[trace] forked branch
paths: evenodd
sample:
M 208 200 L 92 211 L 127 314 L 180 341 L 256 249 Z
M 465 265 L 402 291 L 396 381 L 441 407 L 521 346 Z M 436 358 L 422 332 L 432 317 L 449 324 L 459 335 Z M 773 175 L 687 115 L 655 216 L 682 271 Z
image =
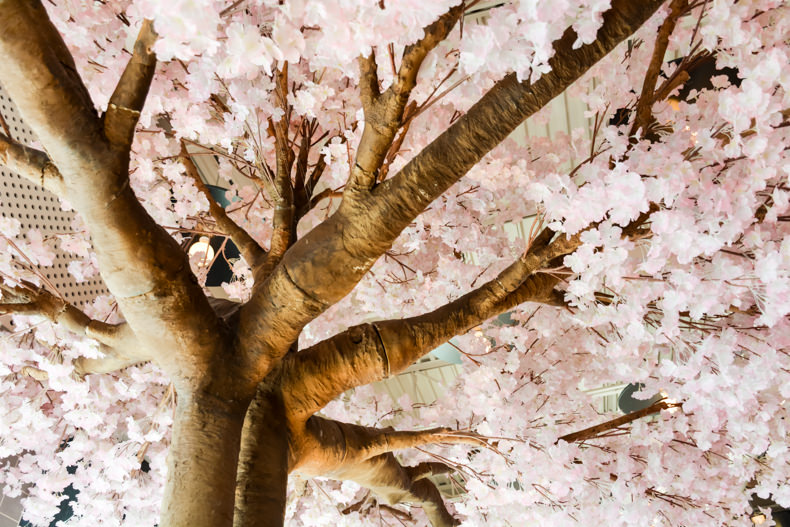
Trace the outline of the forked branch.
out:
M 645 132 L 652 120 L 652 107 L 655 100 L 655 94 L 656 84 L 663 65 L 669 40 L 679 18 L 686 10 L 688 6 L 688 0 L 672 0 L 669 7 L 670 12 L 659 29 L 650 63 L 646 72 L 636 109 L 636 115 L 631 130 L 630 136 L 641 128 Z
M 463 14 L 464 4 L 460 3 L 424 29 L 424 36 L 419 40 L 405 49 L 399 69 L 393 83 L 384 93 L 380 93 L 374 49 L 368 56 L 360 57 L 358 61 L 360 69 L 360 94 L 366 121 L 356 158 L 347 186 L 348 195 L 353 199 L 354 193 L 369 190 L 375 184 L 378 171 L 381 167 L 397 133 L 403 122 L 404 112 L 411 92 L 415 86 L 419 69 L 427 54 L 446 38 L 452 28 Z
M 445 474 L 452 470 L 448 465 L 432 462 L 421 463 L 413 467 L 402 466 L 391 452 L 396 450 L 434 443 L 460 443 L 480 445 L 482 441 L 474 435 L 457 433 L 442 429 L 408 432 L 371 428 L 314 417 L 306 423 L 305 433 L 292 442 L 294 465 L 289 469 L 306 476 L 323 476 L 343 480 L 351 480 L 371 490 L 380 500 L 390 505 L 406 503 L 422 506 L 434 527 L 457 526 L 457 521 L 449 514 L 435 485 L 427 478 L 432 475 Z
M 289 130 L 291 114 L 291 109 L 287 99 L 288 93 L 288 65 L 286 61 L 282 68 L 275 72 L 275 81 L 276 85 L 275 96 L 283 114 L 277 122 L 270 124 L 274 131 L 275 142 L 276 169 L 270 198 L 274 204 L 270 248 L 264 260 L 254 271 L 256 283 L 261 283 L 271 272 L 291 245 L 296 241 L 296 227 L 295 223 L 296 213 L 291 173 L 295 157 L 289 139 Z
M 2 295 L 0 306 L 0 313 L 7 314 L 40 315 L 68 330 L 75 334 L 91 338 L 100 343 L 104 356 L 99 358 L 80 357 L 73 362 L 77 374 L 82 375 L 93 373 L 105 373 L 125 368 L 138 363 L 149 361 L 153 358 L 140 344 L 126 323 L 114 325 L 92 319 L 83 312 L 60 297 L 34 284 L 24 281 L 17 285 L 0 284 Z
M 633 2 L 629 0 L 614 0 L 594 43 L 574 49 L 575 33 L 570 28 L 554 46 L 555 55 L 550 62 L 552 70 L 533 84 L 519 83 L 514 74 L 502 80 L 462 117 L 414 158 L 395 176 L 383 182 L 370 192 L 360 192 L 359 199 L 345 200 L 338 212 L 295 243 L 284 256 L 281 263 L 240 311 L 239 338 L 251 352 L 249 357 L 250 367 L 259 375 L 270 370 L 289 349 L 305 325 L 349 292 L 406 227 L 435 199 L 457 181 L 487 153 L 503 140 L 525 119 L 539 110 L 643 24 L 661 4 L 660 0 Z M 372 162 L 360 166 L 379 167 L 378 157 L 385 155 L 391 141 L 385 141 L 385 148 L 370 150 Z

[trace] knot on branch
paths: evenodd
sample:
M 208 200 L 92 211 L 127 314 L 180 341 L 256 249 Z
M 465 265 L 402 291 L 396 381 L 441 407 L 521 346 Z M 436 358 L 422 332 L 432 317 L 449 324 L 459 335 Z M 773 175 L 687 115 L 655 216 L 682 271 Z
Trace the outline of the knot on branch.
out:
M 133 139 L 135 127 L 142 112 L 115 104 L 111 102 L 108 107 L 104 117 L 104 130 L 106 138 L 114 145 L 126 146 L 130 145 Z

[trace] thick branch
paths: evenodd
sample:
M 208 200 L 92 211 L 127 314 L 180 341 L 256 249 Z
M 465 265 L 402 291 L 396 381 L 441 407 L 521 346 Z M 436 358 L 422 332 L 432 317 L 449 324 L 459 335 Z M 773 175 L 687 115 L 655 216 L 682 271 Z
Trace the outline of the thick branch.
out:
M 191 177 L 198 190 L 205 196 L 209 204 L 209 211 L 221 231 L 228 235 L 239 250 L 242 256 L 251 266 L 255 266 L 258 261 L 265 256 L 265 252 L 252 237 L 230 218 L 225 210 L 213 197 L 203 181 L 187 150 L 183 141 L 180 158 L 186 169 L 187 174 Z
M 437 442 L 439 438 L 450 437 L 451 433 L 438 430 L 419 432 L 401 432 L 371 428 L 314 417 L 306 423 L 303 433 L 291 434 L 292 463 L 288 470 L 309 476 L 322 476 L 342 480 L 351 480 L 373 491 L 379 499 L 390 505 L 404 502 L 422 506 L 434 527 L 458 525 L 456 521 L 448 512 L 437 489 L 427 477 L 435 473 L 448 473 L 448 467 L 435 463 L 422 463 L 415 467 L 403 467 L 391 452 L 397 448 L 405 448 Z M 458 435 L 452 439 L 462 439 Z
M 291 178 L 291 171 L 294 159 L 294 154 L 289 141 L 290 108 L 287 101 L 288 87 L 288 63 L 285 61 L 283 68 L 275 73 L 275 80 L 277 85 L 276 96 L 283 113 L 278 122 L 274 124 L 276 163 L 276 171 L 274 179 L 273 192 L 270 197 L 274 204 L 274 208 L 270 248 L 265 259 L 255 271 L 256 283 L 261 283 L 271 272 L 291 245 L 296 241 L 294 193 Z
M 464 444 L 478 446 L 486 443 L 483 439 L 474 434 L 458 432 L 445 428 L 436 428 L 420 431 L 404 431 L 373 429 L 361 449 L 368 458 L 391 452 L 433 444 Z
M 0 163 L 31 182 L 40 186 L 58 196 L 64 196 L 63 182 L 61 174 L 45 153 L 21 144 L 7 136 L 0 133 Z
M 74 361 L 75 372 L 82 376 L 93 373 L 106 373 L 119 370 L 152 359 L 152 355 L 140 345 L 134 334 L 126 323 L 114 325 L 92 319 L 73 305 L 45 290 L 25 281 L 21 285 L 13 287 L 0 283 L 3 294 L 0 312 L 6 314 L 11 313 L 44 316 L 52 322 L 76 334 L 93 339 L 100 343 L 104 356 L 99 358 L 80 357 Z
M 157 37 L 153 27 L 153 22 L 149 20 L 144 20 L 134 46 L 134 52 L 121 77 L 110 99 L 107 110 L 104 116 L 104 130 L 106 138 L 114 145 L 120 146 L 124 151 L 128 151 L 133 139 L 135 127 L 139 119 L 156 67 L 156 57 L 152 49 Z
M 398 373 L 441 344 L 492 317 L 509 310 L 526 301 L 540 302 L 558 305 L 562 300 L 553 288 L 558 280 L 546 274 L 534 274 L 516 285 L 515 270 L 519 265 L 515 264 L 502 273 L 503 281 L 498 278 L 463 296 L 429 313 L 405 319 L 384 321 L 354 327 L 295 354 L 287 356 L 283 362 L 284 396 L 294 419 L 305 419 L 319 410 L 337 396 L 354 387 L 372 383 Z M 505 282 L 512 288 L 508 294 L 502 295 Z
M 662 2 L 658 0 L 635 2 L 628 0 L 614 0 L 610 10 L 605 13 L 603 26 L 599 29 L 597 41 L 573 50 L 576 34 L 570 27 L 554 45 L 555 54 L 549 62 L 552 70 L 534 83 L 519 83 L 514 73 L 506 76 L 463 116 L 414 158 L 394 177 L 384 182 L 373 191 L 370 219 L 376 225 L 385 217 L 384 228 L 376 232 L 379 237 L 394 237 L 430 203 L 457 181 L 488 152 L 503 140 L 522 122 L 550 102 L 650 17 Z
M 578 235 L 570 237 L 561 236 L 550 242 L 554 232 L 546 228 L 532 243 L 528 251 L 488 283 L 431 312 L 405 319 L 382 321 L 355 327 L 319 343 L 312 347 L 287 357 L 283 361 L 284 396 L 294 419 L 306 419 L 343 392 L 354 387 L 377 381 L 404 370 L 418 359 L 455 335 L 461 334 L 489 319 L 527 301 L 556 305 L 564 305 L 561 294 L 553 289 L 558 279 L 538 271 L 552 261 L 572 252 L 580 244 Z
M 223 330 L 189 268 L 187 259 L 177 242 L 148 215 L 129 186 L 128 155 L 120 155 L 105 137 L 103 123 L 98 117 L 67 48 L 40 3 L 11 0 L 0 3 L 0 56 L 3 62 L 0 74 L 4 87 L 62 175 L 66 197 L 84 219 L 90 231 L 102 277 L 116 299 L 123 314 L 144 347 L 157 350 L 160 365 L 171 375 L 197 384 L 205 377 L 223 338 Z M 117 99 L 137 108 L 140 99 L 119 94 Z
M 293 454 L 292 469 L 313 474 L 330 473 L 341 469 L 343 465 L 358 463 L 388 453 L 431 444 L 464 444 L 476 446 L 487 444 L 485 440 L 475 434 L 443 428 L 437 428 L 419 431 L 398 431 L 391 428 L 380 429 L 341 422 L 313 416 L 304 424 L 291 422 L 291 448 Z
M 604 15 L 604 23 L 595 42 L 577 49 L 571 48 L 576 36 L 570 28 L 554 46 L 556 54 L 550 61 L 553 69 L 533 84 L 519 83 L 513 74 L 501 81 L 461 118 L 406 165 L 399 174 L 379 185 L 365 199 L 344 201 L 337 213 L 315 228 L 291 247 L 280 264 L 241 310 L 239 337 L 251 351 L 249 369 L 259 375 L 268 371 L 288 350 L 306 324 L 349 292 L 410 222 L 463 175 L 490 150 L 505 138 L 525 119 L 544 106 L 641 25 L 662 3 L 658 0 L 639 2 L 615 0 L 612 9 Z

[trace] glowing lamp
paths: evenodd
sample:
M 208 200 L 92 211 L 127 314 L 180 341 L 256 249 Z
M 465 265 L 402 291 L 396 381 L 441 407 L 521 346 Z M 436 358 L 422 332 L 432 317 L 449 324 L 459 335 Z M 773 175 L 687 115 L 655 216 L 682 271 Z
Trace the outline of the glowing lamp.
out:
M 204 254 L 204 257 L 199 260 L 197 265 L 201 267 L 208 266 L 214 258 L 215 253 L 214 250 L 210 245 L 210 239 L 206 236 L 201 236 L 196 243 L 191 246 L 188 251 L 188 255 L 192 257 L 200 253 Z

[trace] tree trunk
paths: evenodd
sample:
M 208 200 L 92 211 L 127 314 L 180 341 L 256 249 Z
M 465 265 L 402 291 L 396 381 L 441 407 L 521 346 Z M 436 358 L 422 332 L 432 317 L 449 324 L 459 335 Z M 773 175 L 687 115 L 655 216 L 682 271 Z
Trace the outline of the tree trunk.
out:
M 238 466 L 234 527 L 281 527 L 284 523 L 288 474 L 289 437 L 282 397 L 262 387 L 250 405 L 245 420 Z
M 168 460 L 168 475 L 160 525 L 168 527 L 216 527 L 231 526 L 233 522 L 233 508 L 237 461 L 245 406 L 236 402 L 231 403 L 207 394 L 179 393 L 171 445 Z

